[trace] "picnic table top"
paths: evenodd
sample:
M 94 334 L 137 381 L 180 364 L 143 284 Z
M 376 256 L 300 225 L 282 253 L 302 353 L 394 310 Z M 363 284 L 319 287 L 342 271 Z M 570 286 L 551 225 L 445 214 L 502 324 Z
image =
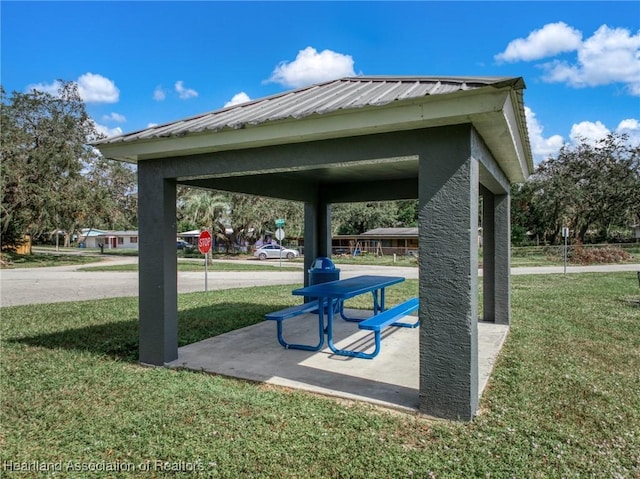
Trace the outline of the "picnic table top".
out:
M 342 299 L 350 298 L 364 293 L 381 289 L 391 285 L 405 281 L 405 277 L 389 276 L 365 275 L 339 280 L 317 284 L 293 290 L 292 294 L 296 295 L 314 297 L 326 297 Z

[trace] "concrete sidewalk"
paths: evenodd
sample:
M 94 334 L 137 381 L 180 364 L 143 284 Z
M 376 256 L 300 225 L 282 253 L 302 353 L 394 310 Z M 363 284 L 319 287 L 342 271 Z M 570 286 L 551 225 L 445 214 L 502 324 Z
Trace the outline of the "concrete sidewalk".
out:
M 266 321 L 179 348 L 179 357 L 167 366 L 206 372 L 282 386 L 340 398 L 363 401 L 406 411 L 417 411 L 419 404 L 419 329 L 388 328 L 383 335 L 381 352 L 376 358 L 369 360 L 334 355 L 327 347 L 319 352 L 285 349 L 278 343 L 275 322 Z M 479 394 L 481 395 L 492 372 L 493 366 L 508 332 L 508 326 L 479 322 L 478 328 L 479 372 Z M 316 315 L 309 314 L 283 322 L 284 337 L 293 342 L 318 344 L 318 320 Z M 371 350 L 373 345 L 372 336 L 365 331 L 359 330 L 356 324 L 336 319 L 334 326 L 335 342 L 337 346 Z M 372 311 L 349 310 L 349 316 L 369 317 Z

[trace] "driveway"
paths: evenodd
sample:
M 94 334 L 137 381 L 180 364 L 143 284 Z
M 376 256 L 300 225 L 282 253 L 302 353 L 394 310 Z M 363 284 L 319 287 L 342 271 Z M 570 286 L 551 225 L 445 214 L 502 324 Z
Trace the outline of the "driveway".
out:
M 95 272 L 78 270 L 86 265 L 44 268 L 6 269 L 0 271 L 0 306 L 9 306 L 30 304 L 88 300 L 115 297 L 138 296 L 138 272 Z M 287 266 L 300 265 L 300 271 L 279 271 L 278 261 L 260 264 L 273 266 L 273 270 L 258 271 L 216 272 L 215 261 L 208 273 L 208 289 L 213 290 L 283 284 L 303 284 L 303 265 L 299 263 L 287 263 Z M 347 265 L 339 264 L 341 279 L 364 274 L 380 274 L 402 276 L 411 279 L 418 279 L 418 269 L 414 267 L 405 267 L 358 265 Z M 199 291 L 204 291 L 204 272 L 178 272 L 178 289 L 180 293 Z M 640 264 L 617 264 L 581 267 L 573 266 L 566 268 L 568 273 L 619 271 L 640 271 Z M 511 274 L 552 274 L 563 273 L 563 266 L 558 267 L 514 268 Z M 111 265 L 119 264 L 136 263 L 138 258 L 122 258 L 106 257 L 103 263 Z

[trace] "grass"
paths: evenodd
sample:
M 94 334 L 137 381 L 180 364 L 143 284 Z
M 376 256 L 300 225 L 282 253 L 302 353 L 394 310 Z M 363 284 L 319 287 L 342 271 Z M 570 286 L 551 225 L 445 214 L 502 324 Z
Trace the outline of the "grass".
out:
M 561 244 L 554 246 L 541 246 L 513 247 L 511 250 L 511 264 L 513 267 L 536 266 L 556 266 L 564 264 L 564 248 Z M 607 245 L 584 245 L 581 250 L 588 251 L 594 249 L 602 250 L 611 248 L 624 251 L 630 255 L 632 259 L 621 261 L 625 263 L 636 263 L 640 257 L 640 246 L 636 244 L 611 244 Z M 578 260 L 574 260 L 572 252 L 575 253 L 576 245 L 568 245 L 568 265 L 584 265 Z M 590 264 L 602 264 L 594 262 Z
M 637 278 L 631 273 L 513 277 L 513 325 L 481 404 L 481 414 L 471 423 L 434 422 L 417 416 L 394 413 L 359 403 L 338 402 L 312 394 L 201 373 L 142 367 L 137 364 L 137 300 L 132 298 L 2 308 L 1 412 L 0 457 L 4 466 L 3 477 L 49 477 L 52 472 L 8 471 L 7 463 L 32 463 L 62 469 L 58 477 L 99 477 L 340 478 L 585 477 L 640 478 L 640 309 L 627 300 L 639 298 Z M 179 296 L 179 340 L 182 345 L 261 321 L 266 312 L 294 303 L 290 285 L 188 294 Z M 397 287 L 390 303 L 415 293 L 418 283 L 410 280 Z M 119 468 L 117 474 L 90 469 Z
M 8 268 L 22 268 L 45 267 L 79 265 L 92 263 L 101 261 L 101 258 L 95 256 L 77 255 L 72 255 L 64 253 L 59 254 L 53 253 L 36 253 L 29 255 L 20 255 L 6 251 L 2 253 L 2 260 L 6 262 Z

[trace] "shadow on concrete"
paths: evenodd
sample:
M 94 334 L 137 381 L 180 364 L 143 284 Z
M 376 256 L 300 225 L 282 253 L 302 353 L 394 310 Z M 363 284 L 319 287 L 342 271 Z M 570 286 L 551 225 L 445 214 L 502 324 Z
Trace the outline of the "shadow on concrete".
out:
M 176 368 L 183 368 L 273 384 L 343 398 L 365 401 L 393 408 L 414 411 L 419 407 L 419 329 L 390 328 L 385 332 L 380 355 L 370 360 L 335 355 L 328 348 L 315 352 L 282 348 L 276 340 L 276 322 L 263 322 L 182 347 L 179 351 L 179 358 L 167 365 Z M 509 327 L 488 323 L 478 323 L 480 395 L 485 386 Z M 336 320 L 334 330 L 336 347 L 371 351 L 373 344 L 370 332 L 359 330 L 356 323 Z M 305 344 L 318 344 L 318 320 L 316 315 L 310 314 L 283 322 L 286 341 Z M 349 311 L 350 315 L 368 317 L 371 311 Z
M 228 302 L 202 307 L 184 308 L 179 311 L 179 358 L 166 366 L 211 373 L 266 383 L 349 399 L 365 401 L 394 408 L 413 411 L 418 409 L 419 369 L 419 329 L 389 328 L 383 334 L 381 353 L 375 358 L 370 360 L 335 355 L 326 346 L 322 351 L 314 352 L 281 348 L 276 339 L 276 323 L 263 320 L 264 314 L 280 308 L 273 305 Z M 138 362 L 138 322 L 136 317 L 127 320 L 115 321 L 18 338 L 6 338 L 7 341 L 38 347 L 81 351 L 134 363 Z M 480 395 L 485 386 L 508 331 L 508 327 L 480 322 L 478 328 Z M 336 319 L 334 330 L 336 347 L 369 351 L 374 348 L 371 332 L 359 330 L 357 324 Z M 284 335 L 288 341 L 309 344 L 318 344 L 318 320 L 316 315 L 305 315 L 285 322 Z M 367 317 L 372 312 L 361 310 L 350 310 L 349 315 Z

